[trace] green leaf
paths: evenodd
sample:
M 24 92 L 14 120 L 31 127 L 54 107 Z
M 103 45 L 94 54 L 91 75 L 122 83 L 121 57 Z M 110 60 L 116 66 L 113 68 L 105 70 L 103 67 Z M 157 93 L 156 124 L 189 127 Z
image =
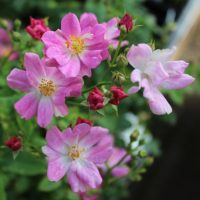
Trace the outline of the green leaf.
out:
M 21 152 L 15 160 L 13 160 L 12 154 L 9 152 L 5 152 L 0 162 L 2 162 L 2 167 L 5 171 L 21 175 L 32 176 L 46 173 L 46 167 L 45 162 L 43 158 L 39 158 L 29 153 L 25 152 Z
M 118 107 L 115 105 L 111 105 L 112 108 L 115 112 L 116 116 L 118 116 Z
M 38 188 L 40 191 L 47 192 L 52 191 L 58 189 L 61 185 L 61 181 L 57 182 L 52 182 L 47 179 L 47 177 L 44 177 L 39 184 Z
M 5 184 L 4 179 L 2 174 L 0 174 L 0 199 L 2 200 L 6 200 L 7 199 L 6 196 L 5 187 L 4 182 Z

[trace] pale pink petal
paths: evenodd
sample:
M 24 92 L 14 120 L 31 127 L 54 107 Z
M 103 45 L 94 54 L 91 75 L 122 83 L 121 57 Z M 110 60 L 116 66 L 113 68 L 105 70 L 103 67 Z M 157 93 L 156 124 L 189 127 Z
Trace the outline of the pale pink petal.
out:
M 26 75 L 26 72 L 23 70 L 17 69 L 13 69 L 10 73 L 7 78 L 7 80 L 9 87 L 13 88 L 11 89 L 15 89 L 25 92 L 29 92 L 32 86 L 30 85 Z
M 164 69 L 162 64 L 159 62 L 149 62 L 148 64 L 148 68 L 145 69 L 145 74 L 148 74 L 149 78 L 152 82 L 153 84 L 158 85 L 168 78 L 169 76 L 165 69 Z
M 60 117 L 58 116 L 62 117 L 66 116 L 68 113 L 68 106 L 67 108 L 66 104 L 58 105 L 54 104 L 54 112 L 56 117 Z
M 165 98 L 160 92 L 157 88 L 153 87 L 148 81 L 144 81 L 143 83 L 144 91 L 144 97 L 148 99 L 148 103 L 152 112 L 155 114 L 160 115 L 166 114 L 170 114 L 172 111 L 172 109 L 170 105 Z
M 181 89 L 186 87 L 191 84 L 193 84 L 191 83 L 195 80 L 192 76 L 185 74 L 178 76 L 170 77 L 161 84 L 162 87 L 166 89 Z
M 142 70 L 146 68 L 146 63 L 150 60 L 152 52 L 152 50 L 149 45 L 144 44 L 140 44 L 136 46 L 132 45 L 129 51 L 128 50 L 127 58 L 130 64 L 134 67 L 138 69 L 142 69 Z
M 27 94 L 23 97 L 15 104 L 15 108 L 17 112 L 21 115 L 21 117 L 25 119 L 29 119 L 33 117 L 33 116 L 37 114 L 37 110 L 39 99 L 39 98 L 35 93 L 31 92 Z
M 78 136 L 79 141 L 83 140 L 81 139 L 83 138 L 89 134 L 90 132 L 91 125 L 90 127 L 89 125 L 85 123 L 81 123 L 81 124 L 76 125 L 73 130 L 73 133 Z
M 128 90 L 128 94 L 132 94 L 137 93 L 140 89 L 140 87 L 138 86 L 134 86 L 132 87 Z
M 167 64 L 166 62 L 164 66 L 167 71 L 168 72 L 170 76 L 180 75 L 184 73 L 185 69 L 187 68 L 189 64 L 186 62 L 182 60 L 177 60 L 179 61 L 168 61 Z
M 58 181 L 65 176 L 66 173 L 69 168 L 70 164 L 70 162 L 67 158 L 67 156 L 61 156 L 61 157 L 55 160 L 51 161 L 48 162 L 48 169 L 47 174 L 48 178 L 50 181 L 54 181 L 56 182 Z
M 52 161 L 57 159 L 62 155 L 57 151 L 56 151 L 50 147 L 46 145 L 47 146 L 43 146 L 42 148 L 42 152 L 47 156 L 48 160 L 48 161 Z
M 81 15 L 80 19 L 80 23 L 81 29 L 84 29 L 88 27 L 92 27 L 98 23 L 97 18 L 93 13 L 85 13 Z
M 80 35 L 81 31 L 81 29 L 79 21 L 76 15 L 72 13 L 70 13 L 66 15 L 62 18 L 61 25 L 61 29 L 62 31 L 65 35 L 67 37 L 71 35 L 76 35 L 76 36 Z
M 92 69 L 87 66 L 82 62 L 81 61 L 81 66 L 79 74 L 81 77 L 86 76 L 91 77 L 92 73 Z
M 48 126 L 46 125 L 49 125 L 52 119 L 54 112 L 53 114 L 54 109 L 53 111 L 53 105 L 51 99 L 48 97 L 41 97 L 38 107 L 37 116 L 37 122 L 39 125 L 40 126 L 44 128 Z
M 158 49 L 154 51 L 153 50 L 152 56 L 152 60 L 156 61 L 160 61 L 160 62 L 164 63 L 170 59 L 175 52 L 176 48 L 175 47 L 171 49 L 161 49 L 163 50 Z
M 136 69 L 132 71 L 131 76 L 131 80 L 133 83 L 138 82 L 140 82 L 142 78 L 142 75 L 140 70 Z

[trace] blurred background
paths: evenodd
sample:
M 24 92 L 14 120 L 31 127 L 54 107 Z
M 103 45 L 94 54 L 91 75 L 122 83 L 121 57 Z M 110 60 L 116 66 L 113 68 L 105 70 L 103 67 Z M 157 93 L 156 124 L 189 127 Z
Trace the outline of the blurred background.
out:
M 129 42 L 135 44 L 143 42 L 148 43 L 155 41 L 156 48 L 163 48 L 177 46 L 176 59 L 183 59 L 190 62 L 190 69 L 187 71 L 197 79 L 193 85 L 186 89 L 179 91 L 166 91 L 165 94 L 173 107 L 174 113 L 167 116 L 154 116 L 148 113 L 145 115 L 151 115 L 149 120 L 146 125 L 155 138 L 160 147 L 159 152 L 153 164 L 143 176 L 142 181 L 136 182 L 129 185 L 130 195 L 123 191 L 119 191 L 126 194 L 119 199 L 152 200 L 173 200 L 177 199 L 186 200 L 195 200 L 200 199 L 199 181 L 200 177 L 200 147 L 199 143 L 200 139 L 200 86 L 199 88 L 200 69 L 200 1 L 196 0 L 11 0 L 0 0 L 0 17 L 11 20 L 20 19 L 24 28 L 29 24 L 29 16 L 36 18 L 40 18 L 49 17 L 49 27 L 55 30 L 60 26 L 60 19 L 68 12 L 74 12 L 78 15 L 84 12 L 94 12 L 98 17 L 100 22 L 106 21 L 115 16 L 120 17 L 126 12 L 132 15 L 137 24 L 142 26 L 129 35 Z M 4 177 L 9 183 L 5 188 L 8 194 L 8 199 L 12 200 L 16 199 L 23 200 L 31 199 L 45 200 L 50 197 L 46 194 L 47 190 L 41 189 L 46 182 L 44 181 L 38 185 L 39 176 L 34 177 L 33 182 L 26 178 L 12 173 L 9 181 Z M 143 99 L 135 99 L 125 100 L 125 105 L 120 109 L 129 111 L 139 115 L 142 108 L 148 109 L 144 104 Z M 1 123 L 0 129 L 1 133 L 5 132 L 7 126 L 12 130 L 12 125 L 5 124 L 11 119 L 5 113 L 11 113 L 11 111 L 0 110 L 2 113 L 0 117 Z M 117 126 L 117 121 L 112 123 L 113 127 L 109 127 L 111 130 L 115 130 Z M 125 123 L 120 126 L 119 130 L 123 130 L 129 126 Z M 50 199 L 61 199 L 56 192 Z M 4 106 L 6 100 L 2 100 L 0 107 Z M 40 192 L 36 192 L 34 188 L 38 188 Z M 5 169 L 5 163 L 0 162 Z M 34 194 L 30 192 L 33 188 Z M 71 199 L 75 199 L 72 194 Z M 136 105 L 132 105 L 134 101 Z M 104 121 L 99 122 L 104 124 Z

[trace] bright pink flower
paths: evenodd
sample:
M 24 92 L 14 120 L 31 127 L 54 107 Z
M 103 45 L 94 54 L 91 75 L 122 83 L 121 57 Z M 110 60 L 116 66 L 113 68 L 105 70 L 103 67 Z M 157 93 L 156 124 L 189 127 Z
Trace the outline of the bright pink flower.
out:
M 120 21 L 119 24 L 119 25 L 127 27 L 126 28 L 127 32 L 131 31 L 133 27 L 133 20 L 132 16 L 130 16 L 127 12 Z
M 83 123 L 86 123 L 91 126 L 93 125 L 93 122 L 89 120 L 79 117 L 78 116 L 76 123 L 76 125 Z
M 161 115 L 167 113 L 171 113 L 172 109 L 168 102 L 159 90 L 162 88 L 167 89 L 178 89 L 183 88 L 191 84 L 194 80 L 194 78 L 184 73 L 185 69 L 188 67 L 188 63 L 181 60 L 175 61 L 171 61 L 170 59 L 175 50 L 176 49 L 170 49 L 158 50 L 152 51 L 151 47 L 146 44 L 140 44 L 137 46 L 133 45 L 130 49 L 128 53 L 127 58 L 130 64 L 135 68 L 131 75 L 131 80 L 133 83 L 138 82 L 140 86 L 134 86 L 129 89 L 130 94 L 134 93 L 138 91 L 142 88 L 144 88 L 144 97 L 147 98 L 151 111 L 155 114 Z
M 129 172 L 129 169 L 125 164 L 131 160 L 131 157 L 129 156 L 126 157 L 120 165 L 116 166 L 116 167 L 114 167 L 123 157 L 127 154 L 126 150 L 121 148 L 113 148 L 113 149 L 112 153 L 110 157 L 106 163 L 107 164 L 103 166 L 103 170 L 106 171 L 107 169 L 107 165 L 110 169 L 111 168 L 113 167 L 112 171 L 111 172 L 113 176 L 120 177 L 126 176 Z
M 49 27 L 48 28 L 45 24 L 45 19 L 35 19 L 31 17 L 30 18 L 30 26 L 29 24 L 26 28 L 26 30 L 34 39 L 41 40 L 41 38 L 45 32 L 50 30 Z
M 25 56 L 24 63 L 26 70 L 14 69 L 10 73 L 7 78 L 8 84 L 11 88 L 21 90 L 27 94 L 15 104 L 15 108 L 22 118 L 29 119 L 36 115 L 37 115 L 37 123 L 42 127 L 46 127 L 51 121 L 53 115 L 58 116 L 64 116 L 68 114 L 68 109 L 65 103 L 65 97 L 79 96 L 81 93 L 82 83 L 83 85 L 81 77 L 71 78 L 66 78 L 57 68 L 53 67 L 47 67 L 45 61 L 40 59 L 38 55 L 33 53 L 26 53 Z
M 110 104 L 119 105 L 121 100 L 129 96 L 124 92 L 124 91 L 122 87 L 112 86 L 110 90 L 112 92 L 113 96 L 111 100 L 109 102 Z
M 98 200 L 98 195 L 95 195 L 89 196 L 85 193 L 81 193 L 80 196 L 81 200 Z
M 4 144 L 9 148 L 14 151 L 18 151 L 22 146 L 22 143 L 20 138 L 16 136 L 13 136 L 6 141 L 5 142 Z
M 96 86 L 89 94 L 87 99 L 90 109 L 95 110 L 96 110 L 100 109 L 104 107 L 104 95 Z
M 0 60 L 2 57 L 6 57 L 8 56 L 11 61 L 18 59 L 19 55 L 17 52 L 13 52 L 13 48 L 9 35 L 7 31 L 1 28 L 0 29 Z
M 79 75 L 83 76 L 84 75 L 91 76 L 91 70 L 97 67 L 101 63 L 103 59 L 102 54 L 108 47 L 108 42 L 104 39 L 105 29 L 103 25 L 98 24 L 93 24 L 92 19 L 90 19 L 90 16 L 83 15 L 80 19 L 80 22 L 75 14 L 69 13 L 62 18 L 61 25 L 61 30 L 54 31 L 48 31 L 43 35 L 42 40 L 45 45 L 45 53 L 48 58 L 53 58 L 57 61 L 60 66 L 59 67 L 63 74 L 67 76 L 75 76 Z
M 84 123 L 77 125 L 72 129 L 68 127 L 62 134 L 56 126 L 48 130 L 46 137 L 47 145 L 42 148 L 44 154 L 46 154 L 48 158 L 48 170 L 47 174 L 50 181 L 58 181 L 66 175 L 73 192 L 84 192 L 90 188 L 94 189 L 98 187 L 102 182 L 102 178 L 96 165 L 101 165 L 106 162 L 110 155 L 112 151 L 112 140 L 107 129 L 96 126 L 97 127 L 92 127 L 87 124 Z

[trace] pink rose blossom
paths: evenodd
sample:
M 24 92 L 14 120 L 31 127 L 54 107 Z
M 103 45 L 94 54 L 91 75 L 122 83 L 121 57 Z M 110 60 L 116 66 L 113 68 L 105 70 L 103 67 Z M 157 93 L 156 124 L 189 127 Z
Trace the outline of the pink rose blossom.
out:
M 81 77 L 73 78 L 66 78 L 57 68 L 53 67 L 47 67 L 45 61 L 40 59 L 38 55 L 33 53 L 26 53 L 24 61 L 25 70 L 17 69 L 13 69 L 7 78 L 8 84 L 11 88 L 19 90 L 28 94 L 23 97 L 15 104 L 15 108 L 18 113 L 25 119 L 29 119 L 36 115 L 37 115 L 37 122 L 41 127 L 45 127 L 51 122 L 53 115 L 58 116 L 64 116 L 68 114 L 68 109 L 65 103 L 65 97 L 79 96 L 81 93 L 82 83 L 83 85 Z
M 131 80 L 133 83 L 138 82 L 140 86 L 134 86 L 129 89 L 129 94 L 135 93 L 144 87 L 144 92 L 143 94 L 145 98 L 147 98 L 151 111 L 155 114 L 160 115 L 167 113 L 168 114 L 172 112 L 172 108 L 171 107 L 163 95 L 161 94 L 160 89 L 164 88 L 165 89 L 180 89 L 188 86 L 194 81 L 193 77 L 184 73 L 185 69 L 188 67 L 188 63 L 184 62 L 183 60 L 171 61 L 170 59 L 175 50 L 175 49 L 153 50 L 146 44 L 140 44 L 137 46 L 133 45 L 130 49 L 128 53 L 127 58 L 130 64 L 135 68 L 131 75 Z
M 74 193 L 75 192 L 84 192 L 89 189 L 94 189 L 100 186 L 102 182 L 102 178 L 97 167 L 98 165 L 102 165 L 108 159 L 111 154 L 112 150 L 112 140 L 107 129 L 100 127 L 96 126 L 92 127 L 85 123 L 76 125 L 73 129 L 67 128 L 62 134 L 57 127 L 54 127 L 49 130 L 46 135 L 47 145 L 42 148 L 43 153 L 47 155 L 48 163 L 48 168 L 47 175 L 50 181 L 59 181 L 62 177 L 67 176 L 68 183 L 69 183 Z
M 90 15 L 85 15 L 81 16 L 80 21 L 75 14 L 69 13 L 62 18 L 61 25 L 61 30 L 53 31 L 48 31 L 43 35 L 42 40 L 45 46 L 45 55 L 49 58 L 54 58 L 58 62 L 60 71 L 66 76 L 71 76 L 84 75 L 91 76 L 91 70 L 99 66 L 99 64 L 103 61 L 102 52 L 108 49 L 108 42 L 104 38 L 105 30 L 104 26 L 97 23 L 93 23 L 93 18 L 90 18 Z
M 42 35 L 47 31 L 51 30 L 49 29 L 50 28 L 45 25 L 45 19 L 35 19 L 31 17 L 30 18 L 30 26 L 29 24 L 26 28 L 26 30 L 34 39 L 41 40 Z
M 107 169 L 107 165 L 110 169 L 111 168 L 113 167 L 112 171 L 111 172 L 113 176 L 120 177 L 126 176 L 129 172 L 129 169 L 125 164 L 131 160 L 131 157 L 129 156 L 126 157 L 120 165 L 116 166 L 116 167 L 114 167 L 123 157 L 127 154 L 126 150 L 121 148 L 113 148 L 112 154 L 111 155 L 106 164 L 106 165 L 103 166 L 103 170 L 106 171 Z

